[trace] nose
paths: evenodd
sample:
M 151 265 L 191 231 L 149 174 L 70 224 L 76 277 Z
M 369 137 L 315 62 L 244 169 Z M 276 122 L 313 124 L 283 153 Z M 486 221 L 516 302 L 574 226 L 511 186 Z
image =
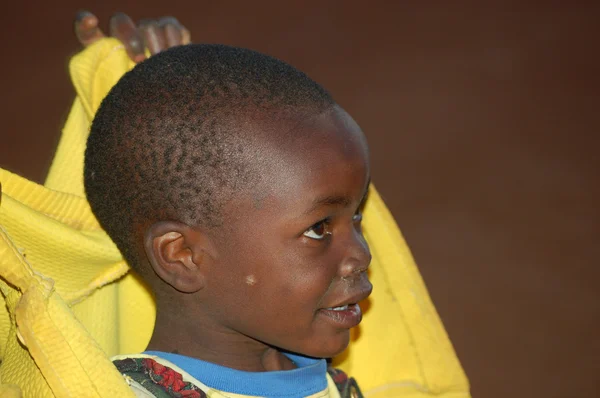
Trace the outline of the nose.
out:
M 368 244 L 360 231 L 354 230 L 345 245 L 346 249 L 344 258 L 341 265 L 340 273 L 342 278 L 346 278 L 366 272 L 370 264 L 372 258 Z

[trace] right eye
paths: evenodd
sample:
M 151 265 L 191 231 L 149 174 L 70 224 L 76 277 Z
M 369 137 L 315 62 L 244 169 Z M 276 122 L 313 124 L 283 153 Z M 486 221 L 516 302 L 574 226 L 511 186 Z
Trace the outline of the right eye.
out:
M 329 231 L 329 222 L 328 218 L 318 222 L 306 230 L 302 235 L 306 237 L 315 240 L 323 240 L 326 236 L 331 235 L 331 231 Z

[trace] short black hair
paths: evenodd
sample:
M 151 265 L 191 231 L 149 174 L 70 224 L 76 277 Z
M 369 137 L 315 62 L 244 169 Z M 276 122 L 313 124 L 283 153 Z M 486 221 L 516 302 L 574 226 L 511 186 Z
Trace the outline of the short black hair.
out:
M 143 229 L 151 223 L 163 220 L 179 221 L 212 227 L 219 225 L 221 204 L 231 194 L 252 184 L 255 177 L 246 165 L 250 148 L 241 142 L 244 132 L 242 114 L 259 112 L 267 117 L 284 112 L 305 111 L 321 113 L 334 106 L 334 101 L 326 90 L 297 69 L 275 58 L 250 50 L 221 45 L 191 45 L 173 47 L 137 65 L 122 77 L 102 102 L 92 124 L 85 154 L 84 181 L 87 198 L 96 217 L 131 266 L 137 270 Z

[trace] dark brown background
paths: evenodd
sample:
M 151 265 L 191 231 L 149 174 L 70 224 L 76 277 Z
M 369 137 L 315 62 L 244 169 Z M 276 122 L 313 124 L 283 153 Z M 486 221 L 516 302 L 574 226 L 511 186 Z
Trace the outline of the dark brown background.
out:
M 39 181 L 43 179 L 73 95 L 66 71 L 67 58 L 79 48 L 70 28 L 75 9 L 85 6 L 100 16 L 106 27 L 109 14 L 120 9 L 136 18 L 174 14 L 191 29 L 194 41 L 227 43 L 257 49 L 291 62 L 325 85 L 364 128 L 372 145 L 374 179 L 404 232 L 471 381 L 474 397 L 600 397 L 600 295 L 598 287 L 600 247 L 598 129 L 599 125 L 599 6 L 589 2 L 556 2 L 520 4 L 516 8 L 465 1 L 394 5 L 390 2 L 322 2 L 288 1 L 180 2 L 79 1 L 24 3 L 4 8 L 1 31 L 5 50 L 2 59 L 2 128 L 0 146 L 0 165 Z

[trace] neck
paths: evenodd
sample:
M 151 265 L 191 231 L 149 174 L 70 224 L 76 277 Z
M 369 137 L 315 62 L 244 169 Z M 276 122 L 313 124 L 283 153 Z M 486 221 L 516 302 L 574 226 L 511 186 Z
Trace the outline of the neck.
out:
M 179 316 L 186 311 L 173 311 L 172 308 L 182 308 L 182 304 L 161 300 L 157 305 L 157 313 L 154 331 L 147 350 L 169 352 L 187 356 L 235 369 L 254 372 L 288 370 L 296 367 L 290 359 L 279 350 L 249 337 L 233 331 L 224 330 L 215 325 L 200 319 L 192 323 L 188 317 Z

